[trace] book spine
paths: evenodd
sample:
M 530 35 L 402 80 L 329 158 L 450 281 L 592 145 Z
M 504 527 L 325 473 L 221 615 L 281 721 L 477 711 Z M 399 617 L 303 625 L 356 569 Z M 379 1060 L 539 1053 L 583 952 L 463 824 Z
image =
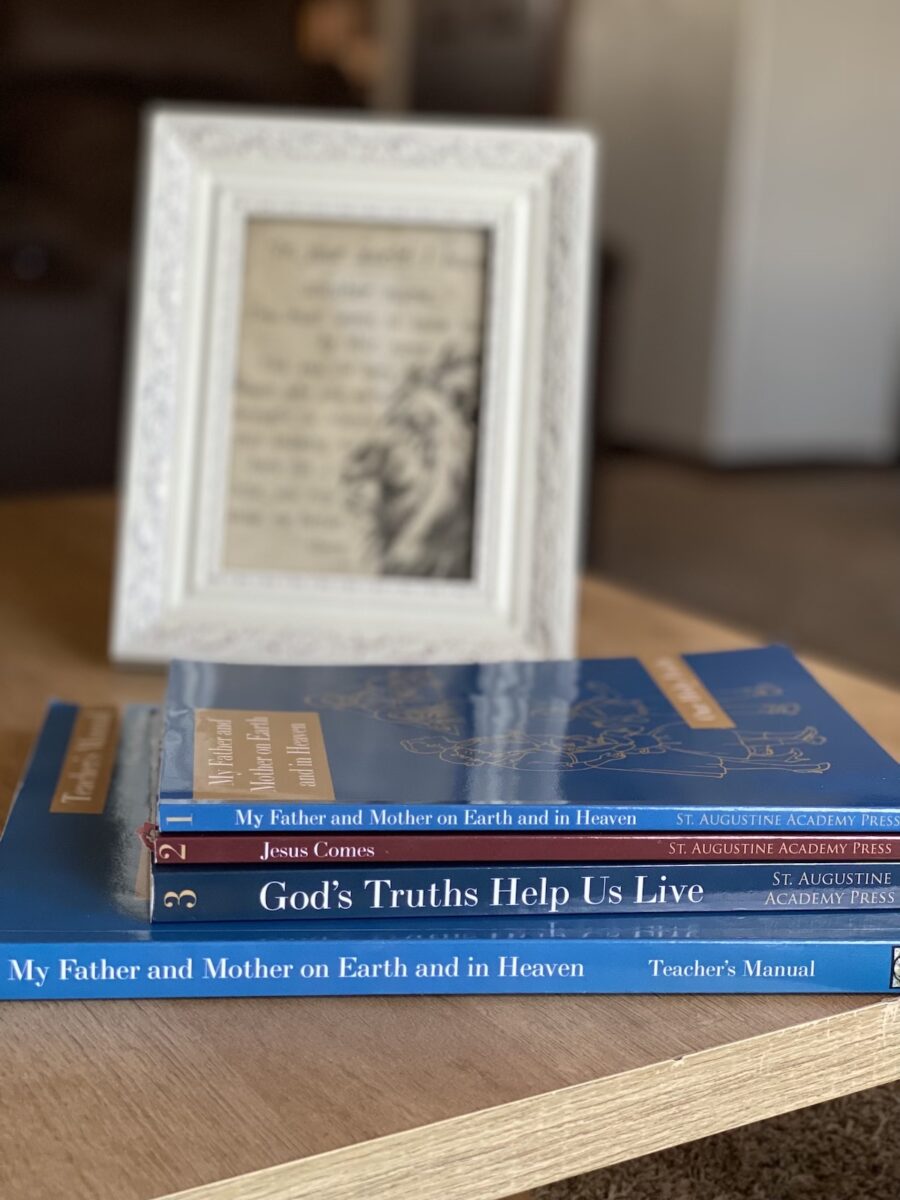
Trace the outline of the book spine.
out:
M 662 942 L 652 937 L 590 940 L 493 939 L 473 932 L 472 937 L 328 941 L 250 938 L 237 943 L 219 940 L 94 941 L 75 943 L 0 943 L 0 1000 L 42 1000 L 225 996 L 587 993 L 591 994 L 744 993 L 764 994 L 813 992 L 892 993 L 900 988 L 897 963 L 900 947 L 884 942 L 694 940 Z
M 429 836 L 390 834 L 319 836 L 315 835 L 215 834 L 155 836 L 148 825 L 141 832 L 159 865 L 270 863 L 277 865 L 343 864 L 385 862 L 557 862 L 768 861 L 772 862 L 821 861 L 866 862 L 900 860 L 900 836 L 846 838 L 837 835 L 780 837 L 612 834 L 434 834 Z
M 252 801 L 189 801 L 160 798 L 158 805 L 159 830 L 168 834 L 220 832 L 256 833 L 293 831 L 354 833 L 362 831 L 436 833 L 457 832 L 532 832 L 548 829 L 555 832 L 760 833 L 812 834 L 833 831 L 843 834 L 882 834 L 900 831 L 900 803 L 895 807 L 834 806 L 828 808 L 756 805 L 733 807 L 650 805 L 411 804 L 279 803 Z
M 245 867 L 154 868 L 150 918 L 156 922 L 277 921 L 317 918 L 554 915 L 612 913 L 783 912 L 900 908 L 900 868 L 891 864 L 827 864 L 767 865 L 754 864 L 498 866 L 355 868 L 348 869 Z

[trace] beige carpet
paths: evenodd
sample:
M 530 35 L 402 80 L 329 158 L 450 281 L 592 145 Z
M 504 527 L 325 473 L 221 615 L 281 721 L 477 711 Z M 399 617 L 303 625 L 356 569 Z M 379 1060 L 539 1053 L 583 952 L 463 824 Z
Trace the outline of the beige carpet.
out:
M 590 564 L 608 577 L 696 611 L 703 612 L 893 682 L 900 681 L 900 469 L 855 468 L 775 469 L 731 472 L 710 470 L 649 456 L 618 454 L 602 458 L 595 477 Z
M 892 1084 L 682 1146 L 537 1190 L 533 1200 L 898 1200 L 900 1192 L 900 1084 Z

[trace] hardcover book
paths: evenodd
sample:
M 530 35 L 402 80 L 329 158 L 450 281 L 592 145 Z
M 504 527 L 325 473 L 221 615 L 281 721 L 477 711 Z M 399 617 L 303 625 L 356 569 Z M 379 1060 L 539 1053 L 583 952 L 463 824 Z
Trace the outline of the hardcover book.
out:
M 264 667 L 177 662 L 170 668 L 157 819 L 163 833 L 218 832 L 250 833 L 408 831 L 419 833 L 675 831 L 685 833 L 883 833 L 900 830 L 900 769 L 783 646 L 657 658 L 404 667 Z
M 137 833 L 147 818 L 155 787 L 156 714 L 145 708 L 128 709 L 120 725 L 114 709 L 53 704 L 48 714 L 0 843 L 0 999 L 67 999 L 202 996 L 577 992 L 900 992 L 900 923 L 896 915 L 878 912 L 729 916 L 434 918 L 420 919 L 221 923 L 151 926 L 148 909 L 148 853 Z

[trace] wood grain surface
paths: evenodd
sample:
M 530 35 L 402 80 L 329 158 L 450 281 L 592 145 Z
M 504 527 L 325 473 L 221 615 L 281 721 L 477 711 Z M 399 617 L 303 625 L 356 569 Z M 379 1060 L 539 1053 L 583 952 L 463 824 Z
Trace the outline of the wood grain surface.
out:
M 193 1199 L 317 1197 L 488 1199 L 900 1076 L 900 1031 L 894 1003 L 839 996 L 292 998 L 0 1004 L 0 1194 L 6 1199 L 53 1197 L 141 1200 L 190 1189 Z M 49 695 L 86 702 L 156 699 L 163 690 L 162 674 L 117 671 L 106 663 L 105 651 L 114 515 L 109 497 L 88 495 L 0 503 L 0 541 L 7 566 L 0 583 L 0 805 L 7 802 Z M 750 644 L 752 637 L 593 580 L 584 589 L 582 651 L 599 655 L 716 649 Z M 815 662 L 816 673 L 890 750 L 900 752 L 900 697 L 890 689 Z

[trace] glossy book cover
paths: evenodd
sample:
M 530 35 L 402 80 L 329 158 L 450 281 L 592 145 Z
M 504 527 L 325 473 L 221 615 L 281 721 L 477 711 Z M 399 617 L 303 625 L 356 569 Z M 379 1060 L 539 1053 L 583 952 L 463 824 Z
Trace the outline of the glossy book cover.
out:
M 289 833 L 302 831 L 531 832 L 799 832 L 882 833 L 900 829 L 900 768 L 783 646 L 682 656 L 417 667 L 267 667 L 173 662 L 167 692 L 158 817 L 163 832 Z
M 150 811 L 157 733 L 154 710 L 133 707 L 120 720 L 113 708 L 52 704 L 0 841 L 0 1000 L 207 996 L 529 993 L 839 992 L 890 993 L 900 991 L 900 916 L 892 913 L 650 917 L 534 917 L 292 922 L 202 923 L 189 926 L 151 927 L 148 909 L 147 851 L 137 834 Z

